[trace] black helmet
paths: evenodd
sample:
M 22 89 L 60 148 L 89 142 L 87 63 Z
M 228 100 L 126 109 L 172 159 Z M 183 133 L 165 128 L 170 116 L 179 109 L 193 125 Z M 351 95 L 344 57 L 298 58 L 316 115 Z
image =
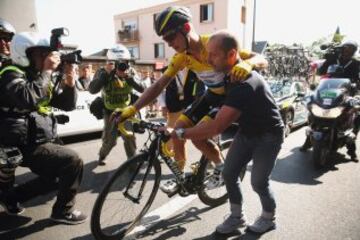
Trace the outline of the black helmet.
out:
M 0 32 L 8 33 L 14 35 L 16 32 L 15 28 L 8 22 L 1 18 L 0 19 Z
M 175 31 L 179 31 L 185 23 L 189 22 L 190 21 L 192 17 L 190 12 L 188 8 L 184 7 L 174 6 L 173 7 L 169 7 L 161 12 L 156 18 L 154 23 L 154 27 L 158 36 L 161 36 L 170 31 L 170 30 Z

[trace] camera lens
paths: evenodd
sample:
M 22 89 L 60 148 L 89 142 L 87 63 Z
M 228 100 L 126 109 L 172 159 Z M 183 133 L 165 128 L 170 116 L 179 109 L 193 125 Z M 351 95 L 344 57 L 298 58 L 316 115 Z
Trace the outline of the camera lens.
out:
M 123 62 L 122 63 L 118 63 L 117 65 L 117 69 L 121 71 L 124 71 L 128 69 L 128 64 L 127 64 Z

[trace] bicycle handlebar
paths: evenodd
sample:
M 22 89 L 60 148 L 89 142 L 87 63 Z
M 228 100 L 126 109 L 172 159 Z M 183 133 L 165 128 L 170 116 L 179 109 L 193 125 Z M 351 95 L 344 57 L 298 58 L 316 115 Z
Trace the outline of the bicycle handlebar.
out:
M 118 123 L 118 128 L 119 132 L 125 136 L 133 136 L 134 134 L 133 132 L 126 130 L 125 125 L 126 122 L 129 121 L 133 124 L 134 129 L 147 129 L 154 132 L 159 132 L 159 128 L 162 127 L 164 127 L 164 125 L 160 123 L 156 124 L 157 123 L 151 123 L 140 119 L 136 117 L 131 117 L 133 118 L 130 118 L 125 121 Z
M 125 125 L 126 122 L 129 121 L 132 123 L 137 123 L 141 121 L 142 120 L 135 117 L 131 117 L 133 118 L 130 118 L 125 121 L 118 123 L 118 129 L 121 134 L 126 137 L 130 137 L 134 135 L 134 133 L 130 131 L 126 130 Z

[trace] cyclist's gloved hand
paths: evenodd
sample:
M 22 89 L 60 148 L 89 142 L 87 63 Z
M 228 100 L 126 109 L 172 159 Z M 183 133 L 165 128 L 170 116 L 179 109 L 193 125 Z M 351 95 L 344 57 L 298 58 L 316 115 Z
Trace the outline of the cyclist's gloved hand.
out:
M 230 78 L 232 82 L 235 81 L 240 81 L 244 80 L 250 75 L 253 68 L 253 66 L 250 62 L 245 60 L 246 61 L 242 61 L 234 66 L 231 71 L 230 74 Z
M 121 109 L 119 108 L 115 109 L 110 118 L 110 121 L 116 121 L 116 123 L 120 123 L 123 122 L 129 118 L 133 117 L 136 113 L 137 112 L 136 108 L 132 105 L 126 107 Z

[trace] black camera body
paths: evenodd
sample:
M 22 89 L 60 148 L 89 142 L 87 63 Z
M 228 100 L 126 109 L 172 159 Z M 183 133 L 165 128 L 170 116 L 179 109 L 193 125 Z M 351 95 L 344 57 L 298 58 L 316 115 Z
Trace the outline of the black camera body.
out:
M 64 48 L 64 46 L 61 41 L 61 37 L 63 36 L 67 36 L 70 34 L 69 33 L 68 29 L 64 28 L 56 28 L 51 31 L 50 46 L 52 48 L 58 51 Z M 62 53 L 61 56 L 61 63 L 76 64 L 80 64 L 82 61 L 81 50 L 75 50 L 75 51 L 68 53 Z
M 329 61 L 333 61 L 339 58 L 340 55 L 342 50 L 342 46 L 339 44 L 331 43 L 329 44 L 324 44 L 320 46 L 321 51 L 322 50 L 326 50 L 323 57 L 327 60 Z
M 116 69 L 122 71 L 127 71 L 125 70 L 129 69 L 130 66 L 129 63 L 128 63 L 124 61 L 119 61 L 117 62 L 116 63 Z

